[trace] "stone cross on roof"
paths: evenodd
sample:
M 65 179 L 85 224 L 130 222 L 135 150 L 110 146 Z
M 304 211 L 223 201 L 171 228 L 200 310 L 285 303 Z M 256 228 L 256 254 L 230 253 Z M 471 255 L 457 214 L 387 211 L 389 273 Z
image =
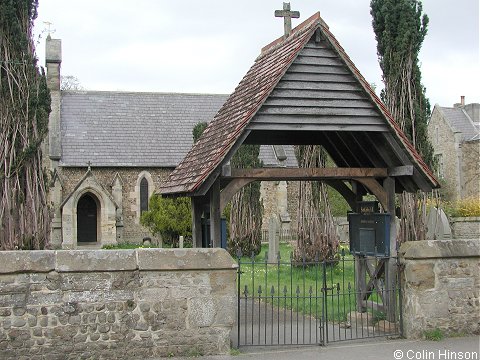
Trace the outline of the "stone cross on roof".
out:
M 52 28 L 53 23 L 48 21 L 45 21 L 43 22 L 46 27 L 48 28 L 43 31 L 47 30 L 46 31 L 48 32 L 48 37 L 51 37 L 51 34 L 56 32 L 56 30 Z
M 283 6 L 283 10 L 276 10 L 275 13 L 275 17 L 283 17 L 284 19 L 284 24 L 285 38 L 287 38 L 290 34 L 292 30 L 292 26 L 291 21 L 292 18 L 299 18 L 301 14 L 297 11 L 291 11 L 290 3 L 285 3 L 284 1 Z

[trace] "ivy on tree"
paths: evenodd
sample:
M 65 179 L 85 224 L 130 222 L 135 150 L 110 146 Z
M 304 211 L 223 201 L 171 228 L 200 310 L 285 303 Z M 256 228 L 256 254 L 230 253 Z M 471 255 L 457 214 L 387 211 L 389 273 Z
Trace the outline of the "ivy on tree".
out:
M 48 131 L 48 118 L 50 111 L 50 96 L 44 73 L 38 67 L 32 38 L 34 21 L 37 16 L 38 0 L 20 0 L 18 1 L 0 1 L 0 8 L 0 203 L 0 250 L 15 249 L 41 249 L 48 245 L 49 238 L 50 215 L 47 200 L 47 176 L 42 166 L 42 143 Z

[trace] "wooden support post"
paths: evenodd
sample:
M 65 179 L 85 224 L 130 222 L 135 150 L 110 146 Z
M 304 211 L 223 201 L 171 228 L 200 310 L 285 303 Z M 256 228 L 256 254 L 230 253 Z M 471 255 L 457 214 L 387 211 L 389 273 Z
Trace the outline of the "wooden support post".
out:
M 363 301 L 364 299 L 364 295 L 366 292 L 366 271 L 367 261 L 366 257 L 360 256 L 355 256 L 355 270 L 356 296 L 357 312 L 365 312 L 366 308 Z
M 220 200 L 220 181 L 217 179 L 210 189 L 210 231 L 211 247 L 215 248 L 221 246 L 221 223 Z
M 363 295 L 366 291 L 366 271 L 367 261 L 365 257 L 359 256 L 355 256 L 355 272 L 356 296 L 357 312 L 362 312 L 366 311 L 366 307 L 363 306 Z M 353 180 L 352 185 L 352 190 L 354 194 L 356 202 L 362 201 L 363 195 L 363 189 L 359 183 Z M 352 210 L 355 212 L 357 211 L 356 205 Z
M 202 203 L 200 197 L 191 197 L 192 219 L 192 239 L 193 247 L 202 248 L 202 237 L 201 220 L 203 209 Z
M 396 297 L 397 293 L 396 289 L 397 283 L 396 279 L 397 275 L 397 265 L 396 260 L 397 252 L 396 239 L 397 235 L 395 209 L 395 178 L 389 177 L 384 180 L 383 184 L 387 197 L 387 212 L 390 213 L 390 257 L 388 260 L 385 277 L 387 293 L 386 300 L 387 321 L 394 322 L 396 321 Z

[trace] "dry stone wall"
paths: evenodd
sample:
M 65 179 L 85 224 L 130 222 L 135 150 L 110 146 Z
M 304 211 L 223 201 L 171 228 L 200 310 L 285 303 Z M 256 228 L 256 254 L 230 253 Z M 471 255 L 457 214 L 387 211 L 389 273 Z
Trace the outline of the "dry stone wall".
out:
M 402 244 L 399 252 L 404 266 L 403 279 L 403 313 L 404 335 L 409 338 L 420 338 L 427 332 L 439 328 L 445 335 L 473 334 L 480 335 L 480 240 L 429 240 L 423 241 L 409 242 Z
M 13 251 L 0 253 L 0 359 L 144 359 L 163 356 L 184 355 L 218 354 L 228 352 L 230 345 L 230 332 L 235 320 L 235 293 L 236 264 L 224 249 L 139 249 L 132 250 Z

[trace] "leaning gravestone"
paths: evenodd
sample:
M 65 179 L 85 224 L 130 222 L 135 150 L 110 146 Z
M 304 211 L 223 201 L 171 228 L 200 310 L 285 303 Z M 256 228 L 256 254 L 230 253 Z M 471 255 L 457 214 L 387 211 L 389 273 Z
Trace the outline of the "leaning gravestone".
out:
M 268 258 L 268 262 L 274 263 L 277 262 L 277 256 L 279 249 L 279 238 L 277 235 L 277 220 L 273 217 L 271 217 L 269 221 L 269 243 Z
M 450 225 L 447 217 L 444 211 L 439 208 L 432 207 L 429 213 L 427 220 L 427 240 L 433 240 L 452 239 L 452 233 Z

